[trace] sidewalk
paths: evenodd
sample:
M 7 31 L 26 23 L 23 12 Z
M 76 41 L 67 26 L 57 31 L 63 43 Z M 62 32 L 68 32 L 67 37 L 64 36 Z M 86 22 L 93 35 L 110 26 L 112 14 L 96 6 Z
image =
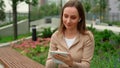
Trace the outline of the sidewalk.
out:
M 37 25 L 37 30 L 40 31 L 41 29 L 41 28 L 45 27 L 43 28 L 48 27 L 55 28 L 59 26 L 60 22 L 59 24 L 60 19 L 58 18 L 52 18 L 52 23 L 47 24 L 43 22 L 45 21 L 43 19 L 41 20 L 36 21 L 32 22 L 32 24 Z M 96 29 L 101 31 L 102 30 L 109 29 L 107 30 L 112 30 L 113 32 L 118 34 L 119 32 L 120 34 L 120 27 L 114 26 L 107 26 L 109 25 L 105 23 L 101 23 L 96 25 L 94 23 L 93 27 L 95 28 L 96 28 Z M 92 21 L 88 20 L 86 22 L 86 26 L 91 26 Z
M 108 26 L 108 25 L 104 23 L 100 23 L 99 25 L 93 24 L 93 27 L 100 31 L 106 30 L 104 29 L 110 30 L 117 34 L 119 34 L 120 32 L 120 27 L 114 26 L 115 25 L 111 26 Z M 91 21 L 87 21 L 86 27 L 87 26 L 91 26 L 92 21 L 91 23 Z M 89 23 L 88 24 L 88 22 L 89 22 Z

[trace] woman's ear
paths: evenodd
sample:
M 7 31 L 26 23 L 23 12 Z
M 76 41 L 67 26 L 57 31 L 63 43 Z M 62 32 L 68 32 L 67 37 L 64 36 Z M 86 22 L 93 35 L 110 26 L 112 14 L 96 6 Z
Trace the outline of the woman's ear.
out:
M 80 18 L 78 22 L 82 21 L 81 20 L 81 18 Z

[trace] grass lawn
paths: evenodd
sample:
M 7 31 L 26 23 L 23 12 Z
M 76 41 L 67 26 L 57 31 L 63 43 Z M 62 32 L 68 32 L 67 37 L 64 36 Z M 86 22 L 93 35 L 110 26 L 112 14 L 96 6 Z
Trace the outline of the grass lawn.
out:
M 14 40 L 14 37 L 12 36 L 0 36 L 0 43 L 10 42 Z M 18 36 L 18 39 L 27 37 L 31 36 L 31 33 L 27 33 L 29 34 L 22 34 Z

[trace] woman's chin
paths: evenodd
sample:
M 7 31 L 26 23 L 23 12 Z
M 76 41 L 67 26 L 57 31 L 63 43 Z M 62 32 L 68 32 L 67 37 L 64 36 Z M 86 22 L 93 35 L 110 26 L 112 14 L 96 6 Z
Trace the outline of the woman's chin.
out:
M 69 27 L 65 28 L 68 29 L 69 29 L 69 30 L 73 28 Z

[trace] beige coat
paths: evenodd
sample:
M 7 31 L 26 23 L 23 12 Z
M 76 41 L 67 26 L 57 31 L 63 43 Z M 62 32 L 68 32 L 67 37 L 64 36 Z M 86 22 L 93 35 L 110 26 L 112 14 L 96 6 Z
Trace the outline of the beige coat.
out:
M 75 40 L 73 44 L 70 48 L 68 48 L 66 43 L 64 39 L 64 35 L 62 34 L 60 34 L 57 32 L 54 33 L 51 38 L 50 49 L 50 51 L 54 51 L 58 50 L 70 53 L 74 61 L 73 63 L 73 67 L 69 67 L 68 65 L 64 64 L 60 64 L 59 63 L 58 68 L 90 68 L 90 62 L 93 56 L 94 50 L 94 39 L 93 34 L 89 31 L 86 32 L 89 34 L 85 35 L 79 34 L 77 35 Z M 51 56 L 52 55 L 48 54 L 48 60 L 46 62 L 46 68 L 56 68 L 55 66 L 56 64 L 52 61 Z

